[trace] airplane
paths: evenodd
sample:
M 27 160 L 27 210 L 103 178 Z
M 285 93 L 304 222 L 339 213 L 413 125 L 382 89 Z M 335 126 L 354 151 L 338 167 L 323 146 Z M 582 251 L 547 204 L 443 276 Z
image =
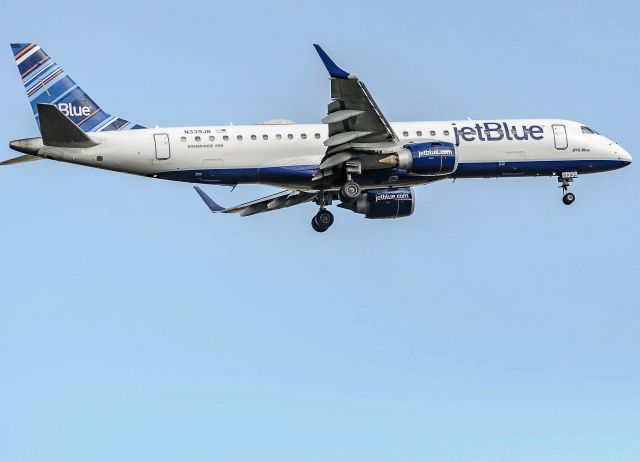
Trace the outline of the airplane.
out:
M 579 174 L 610 171 L 630 165 L 633 157 L 621 146 L 579 122 L 556 119 L 425 121 L 389 123 L 360 78 L 338 66 L 318 44 L 314 46 L 330 78 L 331 100 L 321 124 L 301 124 L 279 119 L 248 125 L 165 128 L 147 128 L 105 112 L 36 43 L 18 43 L 10 45 L 41 136 L 11 141 L 10 148 L 24 155 L 0 163 L 8 165 L 35 160 L 48 159 L 154 178 L 206 185 L 264 184 L 285 189 L 266 197 L 228 208 L 220 206 L 198 186 L 193 187 L 212 213 L 238 213 L 243 217 L 309 202 L 315 203 L 319 210 L 311 221 L 313 230 L 324 233 L 332 226 L 335 216 L 326 208 L 333 204 L 372 219 L 409 217 L 416 207 L 413 187 L 446 179 L 557 176 L 566 206 L 572 204 L 576 196 L 568 188 Z

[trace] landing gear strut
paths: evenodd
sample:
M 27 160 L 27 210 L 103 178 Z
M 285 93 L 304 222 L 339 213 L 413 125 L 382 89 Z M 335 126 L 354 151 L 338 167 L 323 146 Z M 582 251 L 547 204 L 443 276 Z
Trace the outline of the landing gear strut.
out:
M 362 171 L 362 167 L 360 161 L 357 160 L 353 161 L 348 161 L 345 165 L 346 181 L 339 190 L 339 200 L 344 203 L 353 203 L 359 196 L 361 192 L 361 187 L 357 182 L 353 180 L 353 175 L 360 175 Z
M 312 218 L 311 223 L 313 229 L 317 232 L 324 232 L 328 230 L 334 222 L 334 218 L 333 214 L 329 211 L 323 208 L 321 208 L 317 214 Z
M 575 200 L 575 195 L 567 191 L 570 185 L 577 176 L 577 172 L 563 172 L 558 178 L 558 182 L 561 183 L 560 188 L 562 188 L 564 194 L 562 200 L 565 205 L 571 205 Z

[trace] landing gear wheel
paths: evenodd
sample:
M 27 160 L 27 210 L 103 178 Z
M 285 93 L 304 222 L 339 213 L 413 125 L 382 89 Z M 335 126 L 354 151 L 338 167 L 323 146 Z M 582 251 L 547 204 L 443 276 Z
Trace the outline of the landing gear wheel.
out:
M 320 228 L 317 224 L 315 220 L 315 216 L 314 216 L 311 221 L 311 225 L 314 231 L 319 232 L 323 232 L 327 230 L 327 229 Z
M 569 192 L 564 195 L 562 200 L 565 205 L 571 205 L 575 200 L 575 196 L 574 194 Z
M 360 188 L 359 184 L 353 181 L 347 181 L 341 188 L 339 194 L 341 202 L 349 203 L 353 202 L 357 199 L 361 192 L 361 188 Z
M 313 218 L 311 223 L 314 230 L 318 232 L 324 232 L 328 230 L 334 222 L 334 218 L 333 214 L 329 211 L 322 208 Z

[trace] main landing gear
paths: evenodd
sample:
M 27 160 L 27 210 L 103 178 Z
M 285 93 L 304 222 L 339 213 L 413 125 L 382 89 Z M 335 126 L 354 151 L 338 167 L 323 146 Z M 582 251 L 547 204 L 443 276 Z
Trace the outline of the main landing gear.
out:
M 328 230 L 334 222 L 334 218 L 333 214 L 329 211 L 323 208 L 321 208 L 317 214 L 312 218 L 311 223 L 313 229 L 317 232 L 324 232 Z
M 359 196 L 361 192 L 361 188 L 360 188 L 359 184 L 354 181 L 350 180 L 345 183 L 341 188 L 339 192 L 339 198 L 341 202 L 347 203 L 351 203 L 355 201 Z
M 316 199 L 316 204 L 320 206 L 318 213 L 312 218 L 311 223 L 313 229 L 317 232 L 325 232 L 331 227 L 334 222 L 334 215 L 324 207 L 331 205 L 332 195 L 321 190 Z
M 338 193 L 338 197 L 342 203 L 350 204 L 357 200 L 362 191 L 360 185 L 352 179 L 352 175 L 361 173 L 361 165 L 358 160 L 357 162 L 347 162 L 345 166 L 346 168 L 346 181 L 341 187 Z M 318 232 L 324 232 L 328 230 L 334 222 L 334 215 L 324 207 L 330 205 L 333 198 L 333 193 L 326 193 L 322 190 L 316 198 L 316 203 L 320 206 L 320 210 L 313 218 L 311 222 L 312 228 Z
M 575 195 L 567 190 L 570 185 L 577 176 L 577 172 L 563 172 L 558 178 L 558 182 L 561 182 L 560 188 L 562 188 L 564 194 L 562 200 L 565 205 L 571 205 L 575 200 Z
M 361 193 L 361 187 L 357 182 L 353 180 L 353 175 L 361 175 L 362 169 L 360 161 L 348 161 L 345 165 L 346 181 L 339 190 L 339 200 L 344 203 L 352 203 L 358 198 Z

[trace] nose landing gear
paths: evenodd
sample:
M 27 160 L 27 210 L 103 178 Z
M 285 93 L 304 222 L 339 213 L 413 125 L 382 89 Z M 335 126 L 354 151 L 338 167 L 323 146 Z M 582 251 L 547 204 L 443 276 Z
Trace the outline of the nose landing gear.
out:
M 575 200 L 575 195 L 567 190 L 570 185 L 577 176 L 577 172 L 563 172 L 558 178 L 558 182 L 562 184 L 558 187 L 562 188 L 564 194 L 562 200 L 565 205 L 571 205 Z

